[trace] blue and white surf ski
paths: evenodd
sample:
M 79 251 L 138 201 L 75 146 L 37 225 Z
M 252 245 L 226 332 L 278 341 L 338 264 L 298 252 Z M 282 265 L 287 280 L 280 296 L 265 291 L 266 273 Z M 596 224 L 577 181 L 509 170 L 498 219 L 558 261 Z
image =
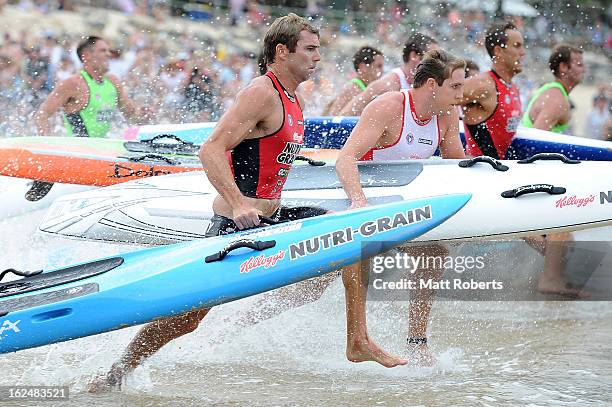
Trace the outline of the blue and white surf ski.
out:
M 507 159 L 526 159 L 538 153 L 561 153 L 571 159 L 601 161 L 612 161 L 612 142 L 581 137 L 568 136 L 541 130 L 519 127 L 509 150 Z M 313 117 L 305 117 L 305 133 L 304 146 L 309 148 L 332 149 L 341 149 L 358 121 L 358 117 Z M 179 137 L 185 141 L 200 145 L 209 137 L 216 123 L 195 123 L 189 124 L 151 125 L 131 128 L 126 131 L 125 138 L 136 140 L 148 140 L 160 134 L 171 134 Z M 465 145 L 465 137 L 461 128 L 461 140 Z
M 270 290 L 329 272 L 356 261 L 363 255 L 368 257 L 419 236 L 444 222 L 467 204 L 472 194 L 455 194 L 379 205 L 276 225 L 235 234 L 143 250 L 44 273 L 0 285 L 0 354 L 92 335 L 235 300 Z M 241 247 L 247 245 L 259 251 Z M 235 251 L 227 249 L 235 246 L 239 247 Z

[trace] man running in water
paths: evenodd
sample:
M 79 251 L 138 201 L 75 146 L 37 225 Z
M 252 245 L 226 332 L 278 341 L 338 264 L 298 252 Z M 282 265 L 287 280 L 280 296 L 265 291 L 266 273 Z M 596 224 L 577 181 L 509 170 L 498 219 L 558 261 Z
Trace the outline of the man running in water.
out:
M 528 128 L 535 128 L 561 134 L 569 127 L 572 106 L 568 95 L 583 79 L 585 72 L 582 50 L 566 44 L 561 44 L 554 47 L 549 58 L 548 65 L 554 76 L 555 80 L 545 84 L 535 91 L 522 118 L 521 124 Z M 581 296 L 585 294 L 579 289 L 568 287 L 562 275 L 562 260 L 565 249 L 563 242 L 571 240 L 571 233 L 558 233 L 546 235 L 544 272 L 541 274 L 538 285 L 538 290 L 543 293 L 573 296 Z
M 442 50 L 434 50 L 426 53 L 415 71 L 413 89 L 385 93 L 369 104 L 363 112 L 357 124 L 340 153 L 336 165 L 337 172 L 353 208 L 367 206 L 368 202 L 361 186 L 357 164 L 358 160 L 373 160 L 377 161 L 423 159 L 431 157 L 439 147 L 443 157 L 457 159 L 466 158 L 459 136 L 457 105 L 461 102 L 465 77 L 465 62 Z M 408 363 L 416 365 L 432 365 L 435 361 L 428 348 L 426 333 L 433 290 L 420 290 L 412 293 L 409 312 L 410 324 L 408 339 L 409 361 L 394 356 L 381 349 L 369 336 L 366 323 L 367 270 L 358 263 L 344 269 L 343 277 L 346 293 L 347 325 L 347 358 L 354 362 L 375 361 L 387 367 L 391 367 Z M 443 246 L 431 245 L 407 245 L 400 249 L 412 256 L 445 256 L 447 252 Z M 428 278 L 440 278 L 442 269 L 418 270 L 415 275 L 419 278 L 426 273 Z
M 383 71 L 384 65 L 384 57 L 381 51 L 369 46 L 364 46 L 357 51 L 353 58 L 353 66 L 357 74 L 357 76 L 349 81 L 337 97 L 331 101 L 329 107 L 324 111 L 324 115 L 338 115 L 347 104 L 355 97 L 366 90 L 367 86 L 372 82 L 380 77 Z
M 139 123 L 147 121 L 152 116 L 149 108 L 136 106 L 127 96 L 118 78 L 108 73 L 110 52 L 109 45 L 104 39 L 94 36 L 90 36 L 81 41 L 77 48 L 77 56 L 83 64 L 83 69 L 77 74 L 59 83 L 39 108 L 35 118 L 38 134 L 43 136 L 51 134 L 49 120 L 58 110 L 63 109 L 65 126 L 68 134 L 80 137 L 105 137 L 110 129 L 113 114 L 119 108 L 128 119 Z
M 525 54 L 524 42 L 522 35 L 512 23 L 493 24 L 486 34 L 485 41 L 486 50 L 492 60 L 492 69 L 482 73 L 467 80 L 463 89 L 464 95 L 463 104 L 465 108 L 464 120 L 466 127 L 466 151 L 468 155 L 474 156 L 485 155 L 500 159 L 504 159 L 521 118 L 521 103 L 518 89 L 512 82 L 513 77 L 523 70 L 522 61 Z
M 288 208 L 280 206 L 280 195 L 292 165 L 303 143 L 304 123 L 302 112 L 303 102 L 295 92 L 297 86 L 312 75 L 320 59 L 318 30 L 301 17 L 291 13 L 274 21 L 264 36 L 264 57 L 267 73 L 252 80 L 250 84 L 238 93 L 235 101 L 219 121 L 213 133 L 200 150 L 200 157 L 208 178 L 219 194 L 213 202 L 213 215 L 206 236 L 214 236 L 259 226 L 261 214 L 280 222 L 324 214 L 324 210 L 310 207 Z M 200 309 L 146 324 L 129 345 L 121 359 L 113 365 L 107 374 L 91 383 L 90 391 L 103 391 L 120 385 L 125 376 L 170 341 L 195 330 L 210 309 Z
M 364 92 L 354 97 L 352 101 L 343 108 L 340 115 L 345 116 L 358 116 L 370 102 L 378 96 L 391 91 L 397 91 L 410 89 L 414 80 L 414 75 L 416 68 L 420 62 L 424 53 L 430 50 L 439 48 L 436 40 L 426 35 L 419 33 L 415 33 L 409 39 L 404 46 L 402 54 L 403 65 L 394 69 L 380 78 L 369 84 Z

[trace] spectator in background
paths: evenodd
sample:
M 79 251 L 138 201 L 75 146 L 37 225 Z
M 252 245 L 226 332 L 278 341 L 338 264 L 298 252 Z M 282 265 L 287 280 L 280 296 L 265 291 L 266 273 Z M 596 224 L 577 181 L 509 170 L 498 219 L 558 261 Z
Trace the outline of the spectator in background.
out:
M 75 74 L 77 70 L 69 56 L 62 56 L 60 60 L 59 64 L 56 70 L 55 69 L 55 74 L 54 83 L 58 83 L 62 81 Z
M 243 18 L 245 10 L 245 0 L 229 0 L 230 8 L 230 26 L 236 26 L 238 22 Z
M 255 0 L 251 0 L 248 2 L 246 15 L 247 19 L 247 22 L 252 28 L 261 29 L 268 18 L 266 14 L 260 6 Z
M 201 54 L 196 53 L 194 62 L 186 71 L 186 76 L 181 86 L 184 97 L 182 122 L 199 122 L 216 120 L 218 114 L 216 80 L 212 76 L 212 72 L 205 67 L 208 65 L 206 58 Z
M 28 50 L 27 53 L 26 60 L 23 71 L 23 78 L 26 89 L 29 89 L 31 98 L 30 101 L 33 107 L 37 107 L 46 96 L 50 90 L 48 86 L 49 68 L 49 59 L 41 55 L 40 49 L 37 45 Z
M 173 122 L 181 119 L 175 116 L 175 112 L 177 112 L 184 100 L 184 96 L 181 88 L 181 84 L 185 76 L 181 63 L 182 62 L 176 59 L 169 58 L 164 65 L 160 68 L 159 77 L 159 83 L 163 97 L 162 104 L 164 111 L 168 113 L 169 117 Z
M 585 135 L 590 138 L 601 139 L 605 140 L 609 138 L 609 134 L 604 134 L 610 130 L 606 126 L 608 122 L 612 119 L 609 106 L 608 99 L 604 93 L 600 93 L 593 98 L 593 109 L 588 113 L 585 131 Z

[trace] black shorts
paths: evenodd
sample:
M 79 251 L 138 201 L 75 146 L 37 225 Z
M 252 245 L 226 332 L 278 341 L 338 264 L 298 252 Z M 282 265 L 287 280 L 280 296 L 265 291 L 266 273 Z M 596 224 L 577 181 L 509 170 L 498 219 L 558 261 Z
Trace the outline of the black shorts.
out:
M 328 211 L 322 208 L 305 206 L 299 207 L 288 207 L 280 206 L 270 218 L 278 222 L 285 222 L 319 216 L 327 213 Z M 211 237 L 229 234 L 240 231 L 233 220 L 223 216 L 215 214 L 211 219 L 205 235 L 207 237 Z M 265 226 L 265 224 L 256 227 L 260 227 Z

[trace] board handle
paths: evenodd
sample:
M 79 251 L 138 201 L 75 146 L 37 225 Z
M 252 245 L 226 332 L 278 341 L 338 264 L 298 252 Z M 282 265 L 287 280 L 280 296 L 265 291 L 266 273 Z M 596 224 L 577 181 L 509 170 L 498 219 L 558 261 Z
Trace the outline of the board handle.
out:
M 128 160 L 134 162 L 141 162 L 147 160 L 156 160 L 161 161 L 169 165 L 177 165 L 180 163 L 177 161 L 169 158 L 158 154 L 146 154 L 142 155 L 133 157 L 129 157 Z
M 179 137 L 173 134 L 159 134 L 150 139 L 142 140 L 141 143 L 152 144 L 150 145 L 156 144 L 155 142 L 159 140 L 166 139 L 168 139 L 176 141 L 180 146 L 191 146 L 195 145 L 191 142 L 185 141 Z M 165 146 L 168 143 L 159 143 Z M 167 145 L 170 146 L 174 146 L 172 145 Z
M 510 168 L 499 161 L 491 157 L 487 156 L 479 156 L 471 159 L 459 161 L 459 167 L 466 168 L 471 167 L 477 163 L 481 162 L 490 164 L 495 170 L 503 172 L 507 171 Z
M 29 190 L 24 195 L 26 200 L 33 202 L 37 201 L 45 197 L 50 191 L 54 184 L 51 182 L 42 181 L 34 180 Z
M 534 184 L 518 187 L 512 190 L 508 190 L 501 193 L 501 196 L 505 198 L 516 198 L 522 195 L 540 192 L 544 192 L 553 195 L 563 194 L 566 193 L 566 188 L 562 187 L 557 187 L 553 185 L 549 184 Z
M 28 271 L 22 271 L 11 268 L 0 272 L 0 283 L 8 273 L 16 274 L 15 275 L 27 278 L 41 274 L 44 270 Z
M 264 216 L 262 215 L 258 215 L 261 222 L 266 224 L 269 225 L 276 225 L 282 223 L 269 217 Z
M 527 164 L 532 163 L 539 160 L 557 160 L 567 164 L 577 164 L 582 161 L 578 160 L 570 159 L 561 153 L 538 153 L 528 158 L 520 160 L 516 163 L 521 164 Z
M 230 252 L 239 248 L 249 248 L 258 251 L 262 251 L 273 247 L 277 244 L 275 240 L 264 241 L 260 241 L 248 239 L 241 239 L 228 244 L 225 248 L 218 252 L 208 256 L 205 259 L 205 263 L 210 263 L 223 260 Z
M 302 155 L 298 155 L 295 159 L 297 161 L 304 161 L 313 166 L 324 166 L 327 164 L 323 161 L 315 160 L 311 158 Z

